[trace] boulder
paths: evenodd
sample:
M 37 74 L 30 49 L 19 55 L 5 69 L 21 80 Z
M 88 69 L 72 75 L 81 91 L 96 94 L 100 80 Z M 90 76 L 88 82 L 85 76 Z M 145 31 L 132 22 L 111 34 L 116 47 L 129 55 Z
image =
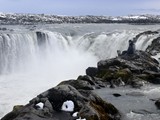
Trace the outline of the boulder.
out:
M 16 105 L 18 106 L 14 106 L 12 112 L 11 112 L 4 116 L 1 120 L 12 120 L 17 116 L 18 116 L 20 112 L 23 108 L 25 106 L 21 105 Z
M 113 96 L 118 97 L 123 96 L 121 94 L 117 93 L 113 93 Z
M 102 82 L 102 79 L 96 77 L 92 77 L 88 75 L 84 75 L 83 77 L 82 75 L 78 77 L 77 80 L 87 81 L 91 86 L 92 84 L 92 88 L 97 89 L 103 88 L 106 87 L 106 83 Z
M 99 70 L 95 67 L 88 67 L 86 70 L 86 75 L 92 76 L 91 77 L 96 75 L 98 71 Z
M 160 109 L 160 99 L 156 101 L 155 104 L 158 109 Z
M 93 78 L 88 75 L 83 75 L 85 76 L 80 75 L 77 79 L 77 80 L 81 80 L 89 82 L 91 85 L 95 85 L 95 83 L 94 78 Z
M 142 51 L 136 51 L 135 54 L 130 55 L 126 54 L 121 55 L 115 58 L 104 60 L 99 61 L 97 65 L 98 71 L 96 75 L 96 77 L 102 78 L 102 81 L 111 83 L 111 86 L 118 86 L 115 84 L 120 79 L 127 85 L 131 85 L 134 87 L 138 88 L 144 85 L 144 83 L 148 83 L 146 81 L 158 84 L 160 83 L 160 74 L 159 65 L 158 61 L 151 57 L 149 53 Z M 114 80 L 114 83 L 113 82 Z
M 130 85 L 134 88 L 140 88 L 146 84 L 147 84 L 147 81 L 146 81 L 142 79 L 137 77 L 133 77 L 132 80 L 128 81 Z
M 63 81 L 57 85 L 70 85 L 76 88 L 77 89 L 89 90 L 93 90 L 94 88 L 95 87 L 91 85 L 90 82 L 89 82 L 85 80 L 77 79 L 79 80 L 73 80 Z
M 98 96 L 94 93 L 90 91 L 86 90 L 78 90 L 73 87 L 69 85 L 60 85 L 45 91 L 46 92 L 40 94 L 36 97 L 31 100 L 28 105 L 18 107 L 8 114 L 1 119 L 4 120 L 75 120 L 79 118 L 84 118 L 87 120 L 119 120 L 120 118 L 120 114 L 118 110 L 111 104 L 104 101 Z M 42 108 L 40 109 L 35 106 L 40 103 L 44 104 Z M 63 106 L 67 101 L 72 102 L 72 106 L 71 104 L 65 104 L 65 106 Z M 77 112 L 78 112 L 77 116 L 73 115 Z M 62 109 L 62 106 L 66 108 Z M 72 109 L 69 108 L 73 107 L 72 108 Z
M 127 68 L 123 69 L 121 69 L 117 71 L 114 75 L 117 80 L 119 79 L 117 78 L 121 78 L 121 81 L 125 81 L 126 83 L 131 77 L 132 79 L 132 72 Z

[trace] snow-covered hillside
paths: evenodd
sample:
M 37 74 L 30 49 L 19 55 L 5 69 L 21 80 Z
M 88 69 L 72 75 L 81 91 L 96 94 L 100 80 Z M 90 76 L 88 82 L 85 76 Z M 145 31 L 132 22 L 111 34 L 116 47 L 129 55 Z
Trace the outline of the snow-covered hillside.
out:
M 109 16 L 94 16 L 90 15 L 82 16 L 62 16 L 54 15 L 36 14 L 16 14 L 10 13 L 4 14 L 6 13 L 0 13 L 0 23 L 1 25 L 20 24 L 24 25 L 29 24 L 46 24 L 63 23 L 130 23 L 145 24 L 160 23 L 160 15 L 138 15 L 120 16 L 115 17 Z

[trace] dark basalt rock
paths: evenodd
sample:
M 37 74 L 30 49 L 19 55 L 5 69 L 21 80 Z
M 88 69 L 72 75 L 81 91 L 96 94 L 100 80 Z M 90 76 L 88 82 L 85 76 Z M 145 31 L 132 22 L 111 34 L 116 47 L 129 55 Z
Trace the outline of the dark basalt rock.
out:
M 104 101 L 98 96 L 90 91 L 82 90 L 78 90 L 73 87 L 69 85 L 60 85 L 58 86 L 50 89 L 43 93 L 39 95 L 35 98 L 30 101 L 28 105 L 22 106 L 15 110 L 15 109 L 11 112 L 2 118 L 1 120 L 75 120 L 78 118 L 86 118 L 86 120 L 118 120 L 120 119 L 120 115 L 117 109 L 111 104 Z M 74 110 L 70 112 L 62 111 L 61 108 L 62 104 L 67 100 L 69 100 L 73 101 L 74 105 Z M 42 109 L 38 109 L 35 107 L 37 103 L 41 102 L 45 105 Z M 74 112 L 78 112 L 78 116 L 76 117 L 71 116 Z
M 155 54 L 160 53 L 160 37 L 158 37 L 152 41 L 152 44 L 147 47 L 146 51 L 150 53 L 152 55 L 157 55 Z
M 122 96 L 118 93 L 114 93 L 113 96 L 118 97 Z
M 95 88 L 98 89 L 103 88 L 107 86 L 107 83 L 103 82 L 102 79 L 94 77 L 92 77 L 88 75 L 83 75 L 85 76 L 80 76 L 76 79 L 79 80 L 86 81 L 93 87 L 91 88 Z
M 134 88 L 142 88 L 140 87 L 144 86 L 144 84 L 148 83 L 144 80 L 137 77 L 134 77 L 130 82 L 129 84 Z
M 141 33 L 140 33 L 133 38 L 134 42 L 135 42 L 143 35 L 154 35 L 160 33 L 156 31 L 146 31 Z
M 86 75 L 92 76 L 91 77 L 96 75 L 98 71 L 98 69 L 94 67 L 88 67 L 86 70 Z
M 146 52 L 142 51 L 136 51 L 136 53 L 132 55 L 124 54 L 119 56 L 115 58 L 99 61 L 97 65 L 98 71 L 98 72 L 95 76 L 104 79 L 101 81 L 109 82 L 113 87 L 118 86 L 120 86 L 115 84 L 115 83 L 119 83 L 118 80 L 121 79 L 126 85 L 130 85 L 134 87 L 139 88 L 144 85 L 144 83 L 150 82 L 153 83 L 159 84 L 160 73 L 159 66 L 159 62 L 150 56 L 150 54 Z
M 19 105 L 18 106 L 14 106 L 12 112 L 11 112 L 4 116 L 1 120 L 12 120 L 18 116 L 20 112 L 23 108 L 25 106 Z
M 88 82 L 92 85 L 96 85 L 95 84 L 94 78 L 91 77 L 87 75 L 83 76 L 80 76 L 76 79 L 79 80 L 83 80 Z
M 158 109 L 160 109 L 160 99 L 156 101 L 155 104 Z
M 76 80 L 70 80 L 61 82 L 59 85 L 70 85 L 76 88 L 77 89 L 89 90 L 93 90 L 94 88 L 95 87 L 91 85 L 88 81 L 84 80 L 78 80 L 80 79 Z

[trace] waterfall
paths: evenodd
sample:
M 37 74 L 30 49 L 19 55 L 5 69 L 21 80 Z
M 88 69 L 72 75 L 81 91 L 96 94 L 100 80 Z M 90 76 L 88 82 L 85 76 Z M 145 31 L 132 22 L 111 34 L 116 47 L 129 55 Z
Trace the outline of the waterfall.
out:
M 122 51 L 127 50 L 128 46 L 128 41 L 133 39 L 136 35 L 141 34 L 137 31 L 129 31 L 123 30 L 125 31 L 121 31 L 109 33 L 103 33 L 96 35 L 98 34 L 93 33 L 87 34 L 83 36 L 78 40 L 78 44 L 79 48 L 85 51 L 89 51 L 91 52 L 100 59 L 104 59 L 116 57 L 117 55 L 117 50 L 118 50 Z M 145 51 L 148 46 L 151 45 L 152 41 L 160 35 L 160 34 L 156 34 L 149 35 L 145 34 L 144 36 L 143 33 L 137 40 L 135 44 L 136 44 L 136 48 L 137 50 L 141 50 Z
M 17 71 L 21 71 L 25 69 L 30 65 L 34 66 L 36 63 L 38 67 L 38 63 L 39 61 L 48 62 L 44 60 L 53 59 L 54 62 L 54 60 L 59 56 L 60 58 L 60 55 L 69 53 L 69 54 L 74 51 L 86 53 L 87 52 L 94 55 L 99 59 L 103 59 L 110 58 L 117 56 L 117 50 L 118 50 L 122 51 L 127 49 L 128 45 L 128 40 L 132 39 L 139 33 L 134 31 L 128 31 L 124 30 L 122 31 L 106 33 L 104 32 L 97 34 L 99 33 L 88 33 L 81 36 L 78 36 L 73 38 L 62 34 L 57 32 L 47 31 L 37 31 L 25 33 L 17 33 L 5 34 L 5 33 L 0 35 L 0 73 L 10 73 Z M 141 35 L 136 42 L 136 49 L 140 50 L 144 50 L 148 47 L 147 46 L 151 44 L 152 40 L 159 36 L 159 34 L 155 35 Z
M 24 62 L 35 56 L 37 49 L 37 42 L 36 35 L 34 34 L 29 34 L 25 33 L 27 34 L 1 34 L 0 37 L 0 62 L 0 72 L 3 73 L 8 73 L 13 71 L 17 69 L 23 64 L 26 63 Z
M 120 27 L 115 25 L 72 25 L 57 25 L 46 27 L 40 29 L 30 30 L 28 25 L 25 31 L 22 26 L 19 28 L 15 29 L 15 26 L 13 26 L 14 31 L 5 32 L 0 30 L 0 83 L 0 117 L 1 117 L 12 109 L 13 105 L 26 104 L 27 102 L 38 94 L 56 85 L 64 80 L 71 79 L 76 79 L 80 75 L 85 74 L 85 69 L 90 66 L 96 66 L 97 62 L 101 59 L 105 59 L 115 57 L 117 56 L 117 50 L 126 50 L 128 46 L 128 40 L 133 38 L 138 35 L 139 35 L 136 42 L 136 48 L 140 50 L 145 50 L 157 36 L 158 38 L 160 33 L 151 35 L 144 34 L 140 34 L 147 29 L 137 29 L 137 27 L 129 26 L 134 29 L 128 29 L 128 26 L 120 25 Z
M 45 59 L 45 58 L 53 55 L 54 53 L 62 51 L 63 52 L 68 50 L 69 48 L 69 44 L 70 44 L 60 33 L 56 33 L 47 31 L 42 32 L 38 31 L 36 32 L 23 33 L 1 34 L 0 37 L 0 73 L 8 73 L 18 71 L 24 69 L 28 66 L 28 63 L 35 63 L 39 61 L 38 59 Z

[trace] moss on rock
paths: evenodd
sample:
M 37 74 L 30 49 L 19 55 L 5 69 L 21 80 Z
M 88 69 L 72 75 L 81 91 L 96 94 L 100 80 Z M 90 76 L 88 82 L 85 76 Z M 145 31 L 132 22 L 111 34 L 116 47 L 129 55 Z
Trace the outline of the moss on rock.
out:
M 114 75 L 115 79 L 121 78 L 124 82 L 126 82 L 131 78 L 133 77 L 131 71 L 128 69 L 120 69 L 122 70 L 118 70 Z
M 108 81 L 112 79 L 113 79 L 114 75 L 114 72 L 108 69 L 104 69 L 104 70 L 99 71 L 96 77 L 101 78 L 102 78 L 103 81 Z

